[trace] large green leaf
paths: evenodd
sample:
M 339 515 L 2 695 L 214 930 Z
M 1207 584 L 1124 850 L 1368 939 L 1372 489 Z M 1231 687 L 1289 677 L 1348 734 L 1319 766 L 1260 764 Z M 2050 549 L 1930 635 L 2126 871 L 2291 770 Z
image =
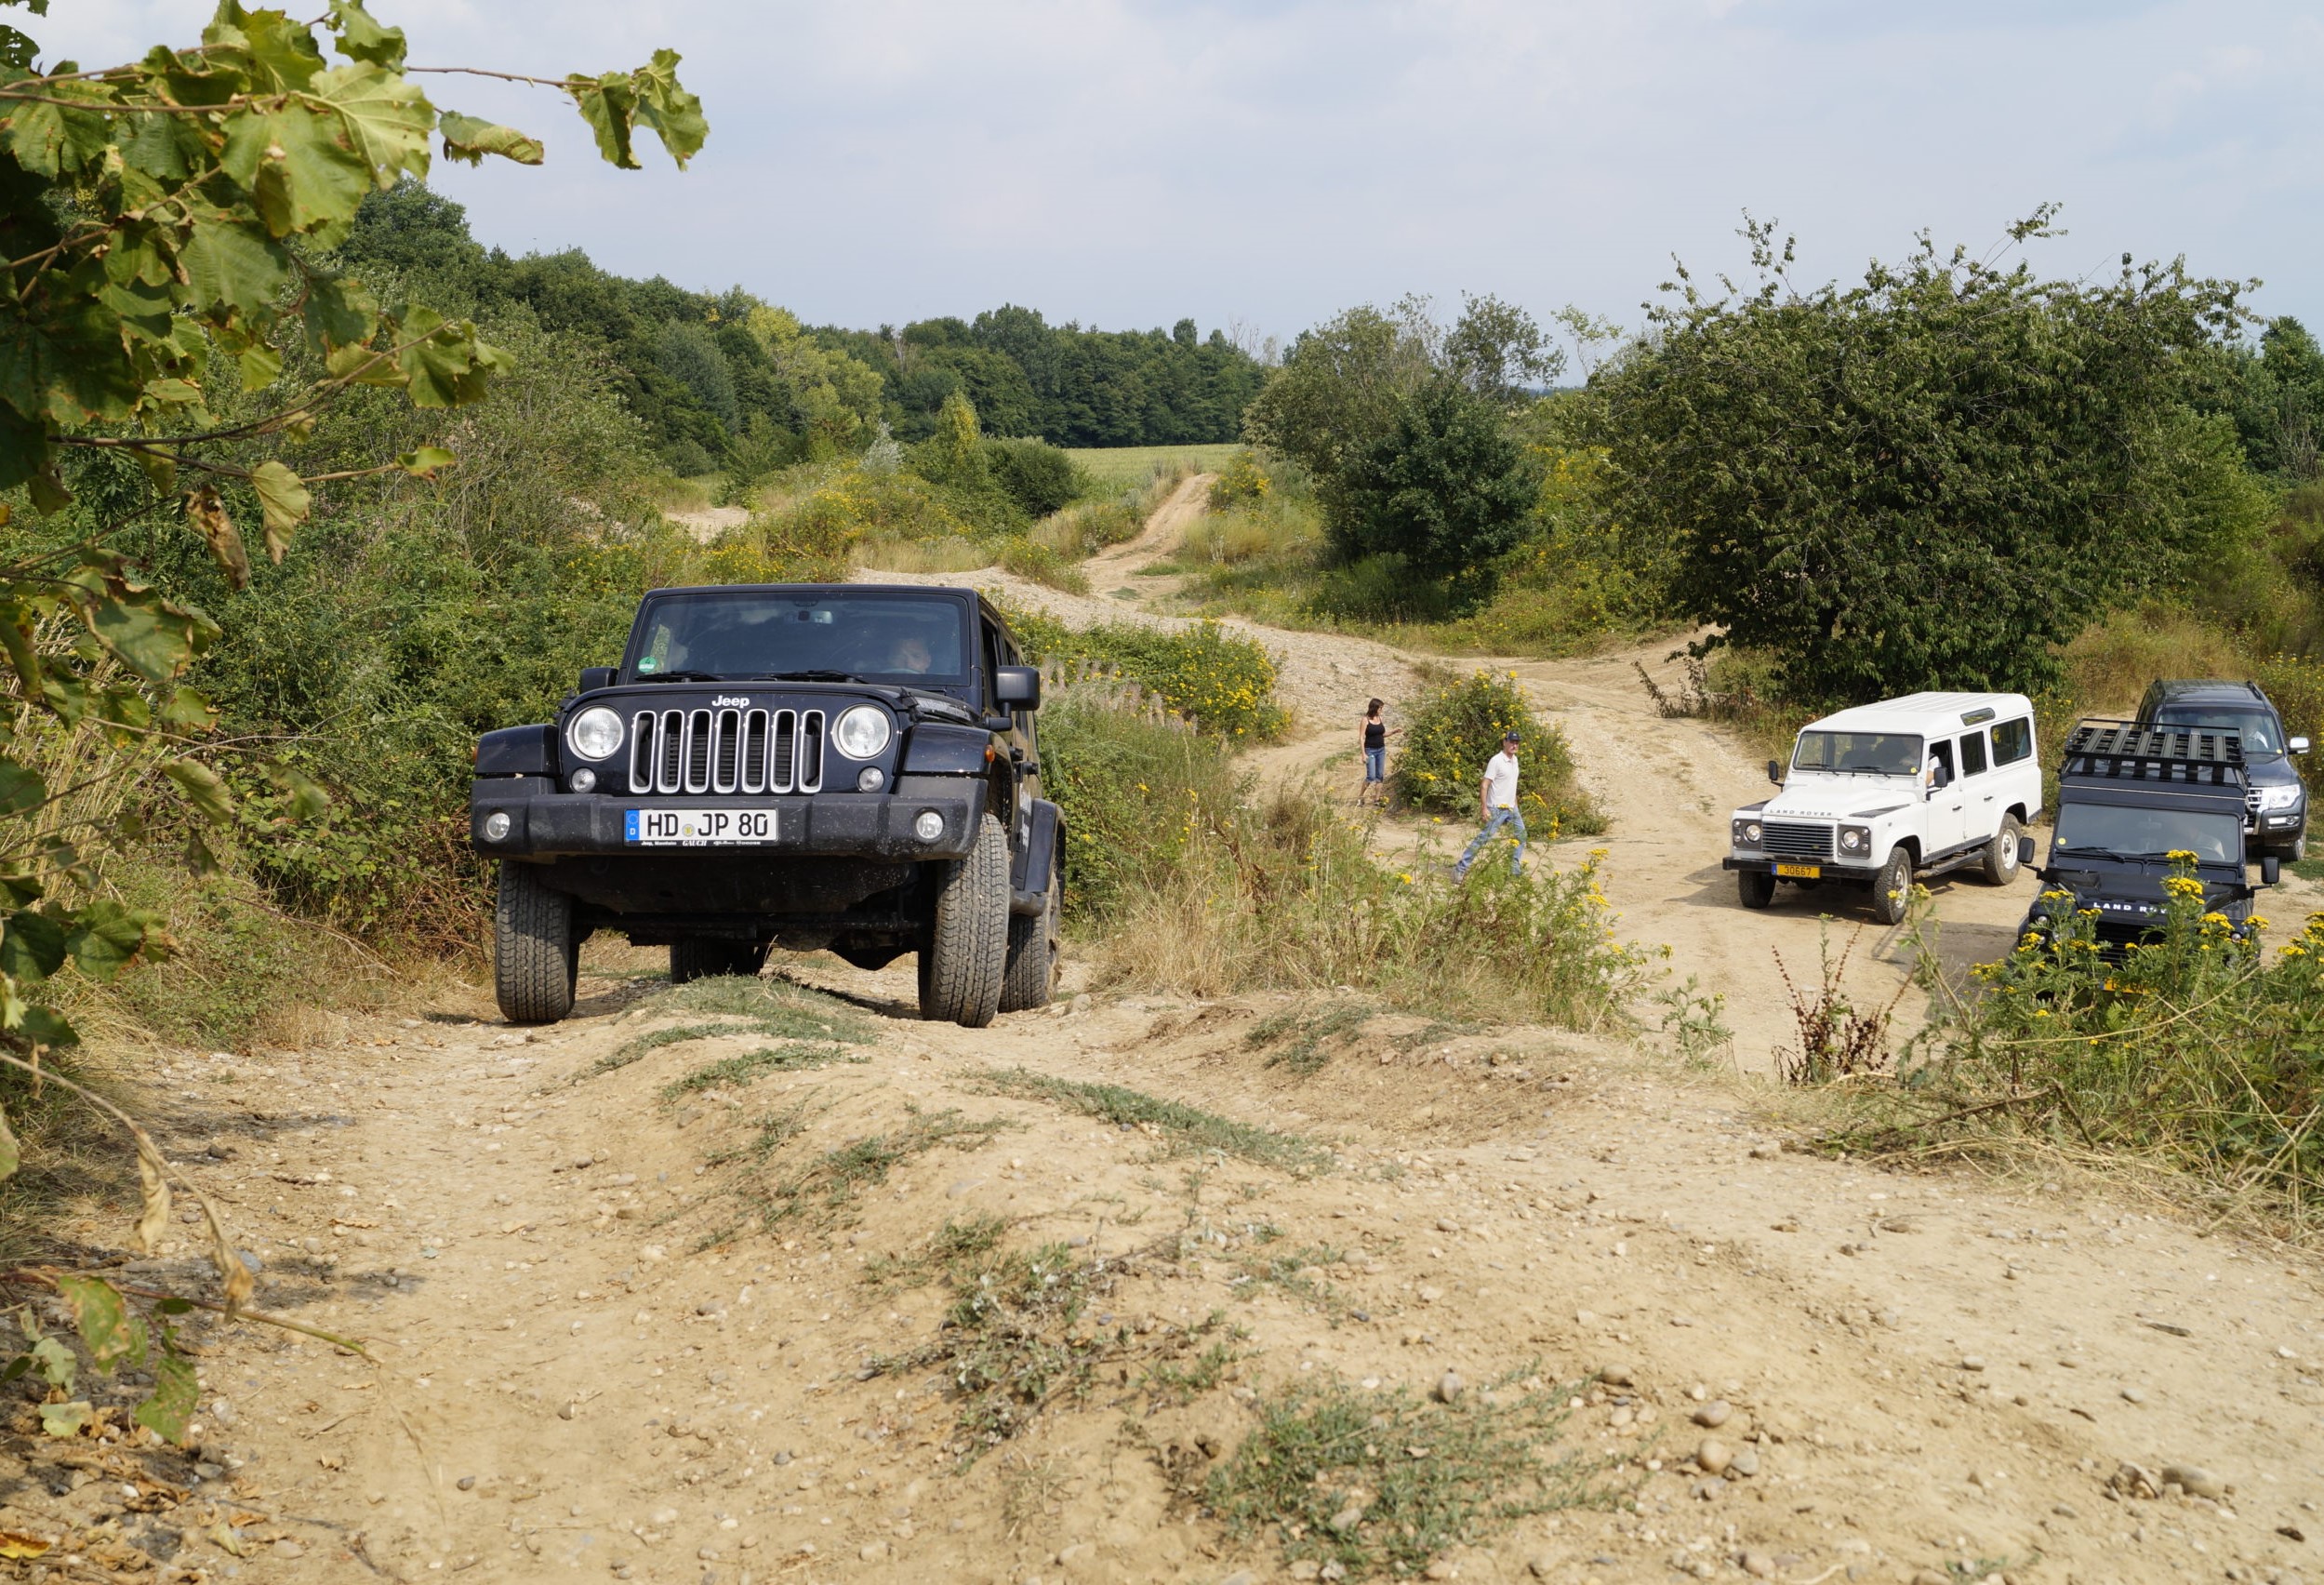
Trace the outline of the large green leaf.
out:
M 39 775 L 8 758 L 0 757 L 0 818 L 20 815 L 41 806 L 47 796 L 44 780 Z
M 214 770 L 197 761 L 180 759 L 168 762 L 162 766 L 163 772 L 179 788 L 200 813 L 214 823 L 224 824 L 232 819 L 233 807 L 232 799 L 222 779 Z
M 309 342 L 322 353 L 367 341 L 378 328 L 378 303 L 358 282 L 342 278 L 310 276 L 302 308 Z
M 122 590 L 97 596 L 88 602 L 85 619 L 113 655 L 147 682 L 159 683 L 170 681 L 190 662 L 204 642 L 203 624 L 152 590 Z
M 352 216 L 375 181 L 375 171 L 359 149 L 343 114 L 293 101 L 269 113 L 245 113 L 230 119 L 221 166 L 249 191 L 272 234 L 303 233 Z
M 418 86 L 375 65 L 333 68 L 316 76 L 312 91 L 338 113 L 355 155 L 367 166 L 378 187 L 390 188 L 402 173 L 424 179 L 429 166 L 428 135 L 436 114 Z
M 652 127 L 675 164 L 682 169 L 707 140 L 708 127 L 697 97 L 682 87 L 675 73 L 682 58 L 677 52 L 665 48 L 655 51 L 650 64 L 634 73 L 639 100 L 638 119 Z
M 448 323 L 425 306 L 407 306 L 395 335 L 403 345 L 396 361 L 407 379 L 410 399 L 418 406 L 454 406 L 482 400 L 489 392 L 489 375 L 507 366 L 504 354 L 477 339 L 472 323 Z
M 21 985 L 34 985 L 56 973 L 68 955 L 65 927 L 50 917 L 29 910 L 20 910 L 8 918 L 4 934 L 0 934 L 0 971 Z
M 592 128 L 601 156 L 620 169 L 640 169 L 631 151 L 631 135 L 638 100 L 631 73 L 616 72 L 592 78 L 578 74 L 567 77 L 564 86 L 583 117 Z
M 111 1375 L 125 1363 L 132 1368 L 143 1366 L 147 1352 L 147 1336 L 143 1321 L 129 1308 L 121 1293 L 99 1278 L 71 1275 L 58 1277 L 55 1289 L 71 1312 L 92 1364 L 103 1374 Z
M 166 1352 L 155 1364 L 155 1385 L 153 1393 L 134 1411 L 134 1420 L 174 1445 L 182 1445 L 198 1401 L 198 1384 L 193 1361 L 174 1352 Z
M 306 88 L 325 63 L 310 29 L 279 11 L 262 10 L 245 13 L 242 21 L 255 76 L 254 87 L 296 90 Z
M 494 154 L 522 165 L 536 166 L 542 163 L 546 153 L 540 140 L 513 128 L 491 123 L 456 112 L 445 111 L 439 115 L 438 127 L 446 158 L 479 166 L 485 154 Z
M 286 253 L 274 244 L 264 226 L 233 211 L 199 210 L 193 216 L 191 233 L 181 248 L 180 259 L 187 272 L 191 297 L 196 309 L 228 311 L 259 317 L 270 311 L 278 292 L 290 280 L 292 271 Z
M 166 956 L 167 939 L 159 934 L 160 917 L 147 911 L 134 910 L 101 899 L 83 905 L 73 915 L 66 935 L 66 945 L 81 972 L 100 982 L 110 979 L 142 953 Z
M 405 63 L 406 46 L 405 35 L 401 28 L 382 26 L 370 16 L 360 0 L 333 0 L 329 8 L 330 20 L 339 32 L 339 50 L 347 57 L 392 71 L 400 71 Z
M 312 506 L 311 495 L 302 480 L 279 460 L 268 460 L 252 472 L 251 481 L 263 511 L 265 544 L 270 559 L 278 566 L 283 561 L 291 533 L 308 517 Z

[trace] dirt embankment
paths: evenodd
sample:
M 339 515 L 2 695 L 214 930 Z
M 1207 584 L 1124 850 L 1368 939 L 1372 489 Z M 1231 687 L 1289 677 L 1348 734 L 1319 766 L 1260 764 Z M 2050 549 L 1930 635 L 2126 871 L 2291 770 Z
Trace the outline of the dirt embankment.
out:
M 969 1032 L 911 1018 L 910 965 L 866 976 L 815 956 L 775 968 L 833 1044 L 768 1060 L 764 1035 L 657 1038 L 705 1021 L 638 978 L 648 955 L 593 946 L 575 1018 L 551 1031 L 511 1031 L 465 991 L 306 1049 L 166 1059 L 167 1147 L 216 1197 L 277 1312 L 373 1340 L 378 1366 L 259 1326 L 196 1327 L 206 1379 L 196 1462 L 82 1442 L 38 1444 L 0 1491 L 0 1532 L 49 1540 L 48 1577 L 419 1581 L 1257 1580 L 1301 1578 L 1276 1531 L 1229 1532 L 1194 1500 L 1287 1389 L 1329 1384 L 1386 1405 L 1462 1382 L 1453 1415 L 1504 1380 L 1575 1383 L 1560 1447 L 1607 1460 L 1600 1505 L 1521 1519 L 1428 1558 L 1431 1578 L 2112 1581 L 2295 1578 L 2324 1519 L 2317 1288 L 2308 1259 L 2210 1230 L 2118 1189 L 1894 1172 L 1786 1152 L 1738 1078 L 1689 1072 L 1652 1051 L 1534 1028 L 1470 1030 L 1260 997 L 1201 1005 L 1096 996 Z M 1677 969 L 1726 994 L 1742 1065 L 1758 1068 L 1786 1031 L 1770 951 L 1807 970 L 1821 926 L 1804 905 L 1744 915 L 1715 866 L 1728 810 L 1760 778 L 1716 729 L 1654 716 L 1624 656 L 1511 666 L 1562 726 L 1618 823 L 1602 844 L 1626 934 L 1673 944 Z M 1339 777 L 1363 698 L 1408 696 L 1419 660 L 1366 641 L 1269 631 L 1299 722 L 1266 773 Z M 959 1308 L 941 1249 L 1059 1247 L 1052 1272 L 1085 1302 L 1041 1311 L 1007 1339 Z M 963 1393 L 1034 1346 L 1072 1384 L 989 1447 L 994 1399 Z M 2025 893 L 1941 886 L 1948 940 L 1967 956 L 2016 916 Z M 1075 621 L 1137 614 L 1139 602 L 1011 590 Z M 1866 997 L 1892 994 L 1899 972 L 1868 935 L 1853 970 Z M 193 1228 L 136 1278 L 197 1283 Z M 1449 844 L 1459 832 L 1415 821 L 1383 828 L 1384 844 Z M 1126 580 L 1166 544 L 1153 531 L 1111 566 Z

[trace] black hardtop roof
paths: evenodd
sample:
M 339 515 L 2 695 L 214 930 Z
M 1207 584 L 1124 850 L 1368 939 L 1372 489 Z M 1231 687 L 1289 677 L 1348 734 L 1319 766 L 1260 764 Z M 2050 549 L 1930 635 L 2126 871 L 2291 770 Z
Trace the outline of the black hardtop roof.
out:
M 2149 691 L 2158 705 L 2200 700 L 2232 701 L 2240 704 L 2255 703 L 2273 708 L 2264 693 L 2255 682 L 2213 678 L 2160 679 L 2150 686 Z
M 981 592 L 969 588 L 919 584 L 852 582 L 842 584 L 810 582 L 752 584 L 741 583 L 698 586 L 668 586 L 647 590 L 641 598 L 641 608 L 645 601 L 667 595 L 715 595 L 743 593 L 820 596 L 835 593 L 889 595 L 910 594 L 972 602 L 980 607 L 984 614 L 1005 630 L 1010 630 L 1006 619 Z
M 2240 789 L 2248 779 L 2239 734 L 2211 727 L 2086 719 L 2067 736 L 2061 768 L 2062 782 L 2109 783 L 2145 781 L 2189 783 Z

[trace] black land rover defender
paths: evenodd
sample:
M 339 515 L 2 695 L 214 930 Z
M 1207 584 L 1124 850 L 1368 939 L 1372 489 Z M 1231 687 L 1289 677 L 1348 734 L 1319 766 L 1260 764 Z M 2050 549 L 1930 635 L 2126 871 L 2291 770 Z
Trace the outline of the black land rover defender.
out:
M 552 724 L 496 730 L 478 741 L 471 832 L 478 852 L 501 860 L 495 926 L 497 1001 L 512 1022 L 555 1021 L 571 1009 L 580 944 L 597 928 L 619 930 L 637 945 L 669 945 L 671 979 L 758 972 L 774 942 L 798 951 L 826 949 L 866 969 L 917 952 L 921 1015 L 974 1027 L 1051 1000 L 1058 969 L 1060 810 L 1041 795 L 1033 719 L 1042 688 L 996 610 L 971 590 L 866 585 L 740 585 L 657 590 L 644 596 L 619 667 L 586 669 Z
M 2224 914 L 2238 937 L 2248 931 L 2256 889 L 2248 883 L 2245 816 L 2249 786 L 2240 740 L 2235 732 L 2113 721 L 2084 721 L 2070 734 L 2065 746 L 2048 867 L 2035 872 L 2050 892 L 2070 893 L 2070 904 L 2052 897 L 2037 901 L 2020 932 L 2045 940 L 2052 935 L 2058 910 L 2092 911 L 2100 951 L 2115 953 L 2162 927 L 2174 853 L 2193 853 L 2206 909 Z M 2272 855 L 2260 859 L 2262 886 L 2276 885 L 2279 861 Z
M 2151 684 L 2143 699 L 2136 717 L 2142 725 L 2204 727 L 2236 733 L 2240 740 L 2248 786 L 2244 823 L 2248 843 L 2256 852 L 2296 862 L 2304 856 L 2307 808 L 2306 788 L 2292 758 L 2309 753 L 2307 738 L 2288 736 L 2279 713 L 2257 684 L 2213 679 L 2169 679 Z

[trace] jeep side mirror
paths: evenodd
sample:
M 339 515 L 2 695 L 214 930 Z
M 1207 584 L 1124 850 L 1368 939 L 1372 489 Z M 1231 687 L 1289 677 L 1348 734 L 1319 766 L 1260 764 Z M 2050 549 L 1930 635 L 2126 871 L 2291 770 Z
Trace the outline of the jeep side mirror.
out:
M 2262 886 L 2271 887 L 2278 886 L 2280 880 L 2280 859 L 2274 855 L 2262 857 L 2260 866 Z
M 995 669 L 993 697 L 996 705 L 1005 708 L 1037 709 L 1041 703 L 1042 679 L 1038 668 L 1020 666 L 1005 666 Z
M 2310 739 L 2303 736 L 2294 736 L 2290 739 L 2288 744 L 2289 752 L 2293 754 L 2304 754 L 2309 753 L 2311 746 Z
M 2018 841 L 2018 861 L 2021 866 L 2032 864 L 2037 857 L 2037 846 L 2035 838 L 2021 835 Z
M 583 667 L 580 672 L 579 692 L 586 693 L 612 686 L 618 669 L 613 667 Z
M 1782 767 L 1779 761 L 1771 758 L 1767 763 L 1767 775 L 1772 783 L 1781 786 L 1783 782 Z

